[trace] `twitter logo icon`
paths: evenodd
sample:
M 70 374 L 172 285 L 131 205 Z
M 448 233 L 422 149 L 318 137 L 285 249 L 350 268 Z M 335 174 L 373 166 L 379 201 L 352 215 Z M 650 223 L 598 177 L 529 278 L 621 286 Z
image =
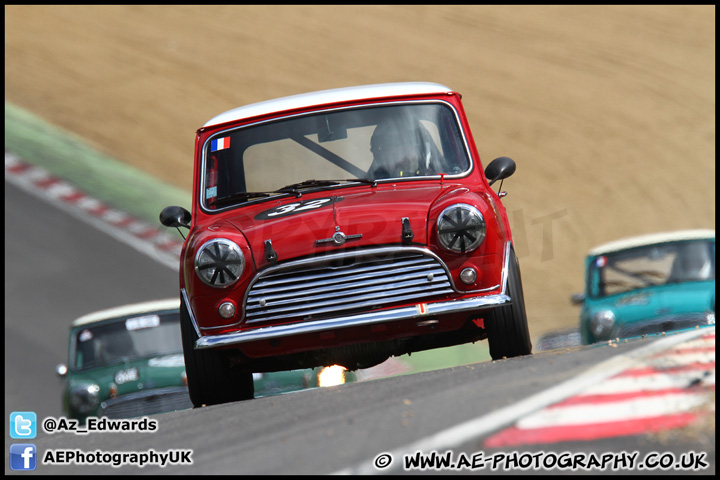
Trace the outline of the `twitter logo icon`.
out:
M 10 415 L 10 437 L 16 439 L 32 439 L 36 437 L 37 431 L 37 418 L 35 412 L 12 412 Z

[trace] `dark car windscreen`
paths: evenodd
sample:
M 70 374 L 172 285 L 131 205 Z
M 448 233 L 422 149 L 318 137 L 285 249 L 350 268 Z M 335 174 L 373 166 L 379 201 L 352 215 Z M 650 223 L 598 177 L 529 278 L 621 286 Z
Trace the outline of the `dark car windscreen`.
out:
M 590 265 L 590 276 L 591 280 L 590 297 L 597 298 L 622 293 L 652 286 L 711 280 L 715 280 L 715 243 L 705 240 L 697 240 L 650 245 L 597 256 Z
M 72 340 L 71 367 L 76 370 L 83 370 L 105 366 L 140 358 L 145 358 L 182 352 L 178 312 L 162 314 L 151 314 L 120 319 L 116 321 L 89 326 L 78 330 Z

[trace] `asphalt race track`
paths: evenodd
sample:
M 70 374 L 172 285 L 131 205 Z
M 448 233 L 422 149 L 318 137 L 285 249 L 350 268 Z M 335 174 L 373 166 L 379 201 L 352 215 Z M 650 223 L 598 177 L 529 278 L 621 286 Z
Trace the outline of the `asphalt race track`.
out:
M 6 366 L 5 389 L 5 409 L 36 411 L 39 416 L 60 414 L 60 400 L 61 382 L 55 374 L 55 365 L 66 362 L 68 343 L 68 329 L 71 321 L 89 312 L 123 304 L 177 296 L 177 289 L 172 281 L 177 275 L 170 268 L 152 260 L 106 234 L 5 182 L 5 362 Z
M 5 418 L 13 411 L 36 411 L 39 433 L 34 441 L 39 456 L 56 461 L 60 451 L 75 451 L 75 464 L 63 465 L 38 464 L 35 474 L 278 474 L 403 473 L 404 456 L 419 452 L 427 458 L 451 451 L 453 466 L 427 470 L 433 473 L 542 473 L 565 457 L 590 461 L 590 454 L 620 462 L 620 472 L 633 461 L 699 462 L 704 468 L 683 473 L 715 473 L 714 415 L 700 415 L 688 426 L 674 430 L 570 441 L 584 428 L 577 428 L 562 442 L 508 444 L 502 433 L 518 440 L 518 420 L 561 402 L 575 403 L 582 389 L 604 382 L 609 375 L 642 365 L 677 346 L 680 336 L 652 338 L 587 347 L 560 348 L 525 357 L 291 393 L 232 404 L 155 415 L 157 430 L 141 432 L 45 433 L 39 424 L 49 417 L 60 418 L 60 382 L 54 373 L 55 364 L 65 361 L 68 323 L 81 314 L 113 305 L 172 296 L 176 293 L 176 272 L 83 221 L 5 182 L 6 276 L 5 333 Z M 110 466 L 114 454 L 151 451 L 163 453 L 175 451 L 179 461 L 191 460 L 191 465 Z M 692 373 L 678 395 L 690 395 L 698 385 L 706 387 L 714 404 L 714 327 L 710 347 L 702 343 L 700 351 L 712 351 L 712 368 Z M 6 429 L 6 473 L 10 473 L 8 455 L 11 440 Z M 679 473 L 677 468 L 665 470 L 657 467 L 650 474 Z M 498 458 L 497 471 L 481 459 Z M 566 468 L 558 473 L 586 473 Z M 696 343 L 702 333 L 689 332 Z M 605 462 L 606 472 L 611 472 L 613 464 Z M 102 464 L 78 464 L 96 460 Z

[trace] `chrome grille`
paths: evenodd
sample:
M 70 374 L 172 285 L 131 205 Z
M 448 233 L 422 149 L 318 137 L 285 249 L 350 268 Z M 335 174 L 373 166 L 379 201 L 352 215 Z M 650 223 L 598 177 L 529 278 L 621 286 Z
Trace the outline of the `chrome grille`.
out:
M 329 256 L 322 258 L 311 259 L 271 268 L 260 274 L 249 288 L 246 299 L 245 314 L 248 323 L 291 318 L 315 318 L 378 308 L 386 304 L 431 298 L 454 292 L 449 275 L 443 264 L 434 256 L 420 249 L 406 248 L 402 249 L 382 249 L 368 252 Z
M 98 415 L 116 419 L 121 418 L 130 418 L 187 409 L 192 407 L 187 387 L 168 387 L 159 389 L 147 390 L 121 396 L 117 398 L 107 400 L 100 405 Z

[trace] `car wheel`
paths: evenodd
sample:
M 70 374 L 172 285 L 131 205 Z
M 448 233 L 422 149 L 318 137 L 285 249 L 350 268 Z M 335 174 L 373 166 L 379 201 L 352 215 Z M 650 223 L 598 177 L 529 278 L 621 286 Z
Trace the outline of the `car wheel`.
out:
M 181 332 L 188 387 L 191 402 L 196 408 L 205 405 L 212 405 L 250 399 L 254 398 L 254 383 L 252 373 L 238 372 L 232 371 L 228 358 L 221 351 L 211 350 L 197 350 L 193 348 L 198 337 L 190 319 L 185 303 L 181 299 Z
M 507 291 L 512 301 L 511 305 L 496 308 L 486 321 L 490 353 L 492 360 L 530 354 L 532 350 L 532 344 L 530 338 L 524 300 L 519 264 L 514 250 L 510 249 L 510 258 L 508 264 L 508 276 Z

